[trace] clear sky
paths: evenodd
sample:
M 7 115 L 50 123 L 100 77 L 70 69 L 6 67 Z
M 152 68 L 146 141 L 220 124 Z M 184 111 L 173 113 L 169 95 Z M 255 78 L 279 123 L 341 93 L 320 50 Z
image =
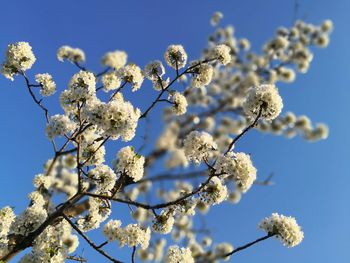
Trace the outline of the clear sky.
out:
M 350 0 L 300 0 L 299 17 L 305 18 L 307 22 L 318 23 L 327 18 L 334 20 L 335 30 L 331 36 L 330 46 L 326 49 L 317 49 L 309 72 L 305 75 L 299 75 L 293 84 L 281 86 L 280 90 L 284 98 L 284 109 L 307 115 L 315 122 L 326 122 L 330 127 L 329 140 L 309 144 L 300 138 L 287 139 L 252 132 L 239 143 L 238 149 L 252 154 L 260 179 L 274 171 L 276 185 L 272 187 L 254 187 L 237 206 L 223 205 L 210 210 L 207 222 L 214 230 L 213 234 L 217 241 L 228 241 L 238 246 L 263 235 L 256 226 L 261 219 L 275 211 L 296 217 L 305 231 L 305 240 L 301 245 L 293 249 L 284 248 L 277 240 L 269 240 L 239 254 L 233 258 L 231 262 L 349 262 L 350 211 L 349 204 L 349 170 L 350 146 L 349 126 L 350 40 Z M 99 69 L 100 57 L 107 51 L 119 49 L 128 51 L 130 60 L 143 67 L 148 61 L 162 58 L 164 50 L 169 44 L 182 43 L 191 58 L 198 57 L 212 29 L 208 23 L 212 12 L 219 10 L 225 14 L 223 24 L 234 24 L 237 37 L 246 37 L 251 40 L 253 50 L 260 51 L 263 43 L 270 38 L 278 26 L 290 26 L 293 19 L 294 0 L 184 0 L 168 1 L 164 0 L 142 1 L 130 0 L 126 1 L 108 0 L 42 1 L 12 0 L 2 1 L 0 15 L 0 50 L 5 51 L 7 44 L 18 41 L 29 41 L 37 57 L 37 62 L 29 74 L 49 72 L 55 77 L 59 90 L 63 90 L 72 73 L 77 70 L 70 64 L 57 62 L 56 51 L 63 44 L 81 47 L 87 54 L 87 68 Z M 31 181 L 34 175 L 42 171 L 42 165 L 52 154 L 50 145 L 45 137 L 43 115 L 28 96 L 22 79 L 17 78 L 13 83 L 0 76 L 0 112 L 2 112 L 1 145 L 1 179 L 0 206 L 13 205 L 19 213 L 27 203 L 26 196 L 32 189 Z M 155 95 L 148 82 L 131 100 L 143 109 Z M 117 258 L 129 261 L 130 249 L 121 250 L 111 244 L 108 248 Z M 46 101 L 52 113 L 60 113 L 56 95 Z M 106 262 L 89 249 L 85 249 L 84 254 L 93 262 Z M 159 130 L 160 124 L 155 120 L 152 127 L 155 136 Z M 117 217 L 128 210 L 116 205 Z M 118 143 L 107 147 L 114 154 L 119 147 Z M 153 117 L 159 117 L 159 112 L 153 111 Z

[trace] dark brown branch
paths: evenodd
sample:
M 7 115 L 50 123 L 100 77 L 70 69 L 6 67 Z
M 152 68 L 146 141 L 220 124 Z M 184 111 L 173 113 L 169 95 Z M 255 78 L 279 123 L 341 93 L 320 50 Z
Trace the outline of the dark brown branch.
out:
M 131 259 L 132 263 L 135 263 L 135 256 L 136 250 L 136 246 L 133 246 L 132 254 Z
M 212 177 L 222 175 L 220 174 L 215 174 L 210 176 L 209 176 L 207 180 L 198 187 L 191 192 L 186 194 L 179 198 L 175 200 L 167 202 L 154 205 L 151 205 L 134 201 L 125 200 L 120 198 L 116 198 L 112 196 L 105 195 L 101 195 L 87 192 L 83 194 L 88 196 L 109 200 L 139 207 L 149 210 L 165 208 L 170 206 L 179 204 L 188 198 L 195 195 L 204 189 L 205 186 L 208 185 Z
M 122 263 L 122 262 L 116 259 L 115 259 L 109 255 L 104 251 L 101 249 L 84 234 L 75 224 L 63 213 L 62 215 L 64 218 L 79 235 L 94 249 L 99 253 L 105 257 L 112 262 L 117 263 Z
M 140 117 L 140 119 L 145 118 L 152 109 L 160 100 L 162 96 L 180 77 L 186 74 L 192 69 L 204 63 L 208 63 L 217 59 L 208 59 L 206 60 L 205 60 L 195 64 L 195 65 L 189 67 L 180 74 L 177 73 L 177 75 L 167 86 L 163 88 L 156 98 L 152 103 Z
M 82 257 L 78 256 L 80 257 L 74 256 L 67 256 L 66 259 L 74 261 L 81 262 L 82 263 L 83 262 L 87 262 L 87 260 Z
M 248 243 L 247 244 L 240 247 L 238 247 L 230 252 L 226 254 L 220 256 L 220 258 L 223 258 L 231 256 L 231 255 L 248 248 L 251 246 L 253 246 L 255 244 L 265 240 L 275 235 L 276 234 L 270 233 L 269 234 L 252 242 Z
M 24 77 L 28 91 L 29 91 L 30 95 L 34 101 L 44 112 L 47 124 L 48 122 L 49 124 L 48 109 L 41 103 L 42 101 L 37 99 L 31 87 L 33 87 L 37 85 L 30 84 L 28 78 L 24 72 L 19 73 Z M 39 86 L 41 86 L 40 84 Z
M 245 134 L 251 129 L 256 126 L 256 125 L 258 121 L 261 116 L 263 108 L 264 108 L 264 104 L 263 103 L 260 107 L 258 114 L 253 122 L 243 130 L 240 134 L 235 137 L 229 145 L 225 153 L 226 154 L 230 151 L 236 142 Z
M 122 91 L 122 90 L 125 86 L 127 84 L 126 80 L 112 95 L 109 100 L 109 102 L 113 100 L 113 99 L 116 95 L 117 94 L 121 91 Z

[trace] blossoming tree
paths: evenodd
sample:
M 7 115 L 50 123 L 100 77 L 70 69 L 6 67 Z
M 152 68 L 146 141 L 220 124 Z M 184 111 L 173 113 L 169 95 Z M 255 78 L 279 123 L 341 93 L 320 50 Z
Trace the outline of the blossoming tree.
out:
M 291 28 L 279 28 L 273 38 L 264 45 L 261 54 L 252 53 L 248 39 L 236 39 L 232 26 L 220 27 L 221 12 L 216 12 L 210 20 L 215 29 L 199 59 L 189 62 L 184 46 L 175 44 L 167 47 L 164 54 L 164 62 L 158 60 L 152 61 L 142 69 L 137 65 L 128 63 L 126 52 L 118 50 L 106 53 L 101 61 L 105 69 L 98 74 L 84 67 L 85 55 L 81 49 L 63 45 L 57 52 L 57 59 L 73 63 L 79 69 L 71 78 L 66 89 L 58 92 L 63 114 L 51 114 L 45 102 L 45 97 L 58 93 L 54 79 L 49 73 L 36 74 L 32 81 L 26 74 L 36 60 L 31 47 L 26 41 L 9 44 L 2 68 L 3 75 L 8 79 L 23 78 L 31 99 L 43 111 L 46 123 L 46 135 L 52 144 L 53 152 L 52 158 L 46 161 L 43 172 L 35 176 L 33 181 L 34 189 L 28 196 L 29 206 L 17 216 L 10 206 L 0 209 L 0 262 L 9 262 L 13 257 L 27 248 L 32 248 L 20 259 L 20 263 L 63 262 L 67 260 L 88 261 L 74 253 L 81 242 L 85 242 L 108 261 L 121 263 L 104 246 L 111 242 L 117 242 L 122 250 L 124 246 L 131 247 L 130 263 L 138 258 L 144 261 L 177 263 L 206 262 L 216 262 L 229 259 L 234 254 L 268 238 L 276 237 L 287 247 L 296 246 L 302 241 L 304 234 L 294 218 L 275 213 L 259 222 L 259 227 L 266 232 L 264 236 L 240 247 L 233 247 L 229 242 L 216 244 L 205 234 L 197 234 L 192 220 L 200 213 L 205 214 L 212 206 L 227 202 L 236 203 L 256 184 L 269 184 L 269 180 L 257 181 L 257 171 L 249 154 L 235 151 L 235 145 L 251 130 L 285 136 L 289 138 L 299 134 L 307 140 L 314 141 L 327 138 L 328 130 L 324 124 L 313 125 L 306 116 L 295 116 L 291 111 L 281 115 L 283 103 L 277 86 L 279 82 L 293 82 L 297 72 L 306 73 L 313 58 L 311 47 L 327 47 L 333 22 L 326 20 L 319 27 L 298 20 Z M 136 149 L 132 146 L 138 124 L 152 117 L 152 112 L 160 104 L 166 105 L 164 112 L 164 129 L 151 152 L 145 152 L 143 147 Z M 141 110 L 122 95 L 127 88 L 137 93 L 144 83 L 144 78 L 148 79 L 158 94 L 147 108 Z M 105 163 L 105 142 L 117 140 L 128 142 L 129 146 L 119 149 L 112 164 Z M 111 215 L 112 203 L 122 206 L 128 205 L 131 211 L 129 222 L 122 222 Z M 163 161 L 169 173 L 160 175 L 151 174 L 149 167 Z M 106 241 L 99 245 L 89 237 L 89 231 L 99 228 Z M 158 203 L 149 203 L 145 197 L 150 195 L 158 199 Z M 162 188 L 158 181 L 168 181 L 170 187 Z M 99 98 L 101 93 L 108 94 L 109 100 Z M 171 233 L 171 239 L 166 236 Z

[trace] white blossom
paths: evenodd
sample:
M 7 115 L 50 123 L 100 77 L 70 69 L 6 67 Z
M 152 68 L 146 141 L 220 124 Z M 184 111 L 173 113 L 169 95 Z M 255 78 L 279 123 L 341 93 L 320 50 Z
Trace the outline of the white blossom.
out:
M 227 188 L 218 177 L 212 177 L 209 182 L 204 188 L 202 192 L 200 193 L 200 197 L 203 202 L 209 205 L 219 204 L 220 203 L 226 200 L 228 196 Z
M 129 146 L 122 148 L 117 154 L 117 159 L 115 162 L 115 171 L 121 173 L 125 173 L 130 177 L 132 178 L 134 182 L 136 182 L 140 180 L 143 176 L 144 172 L 144 168 L 145 158 L 139 154 L 135 153 L 133 148 Z
M 195 62 L 191 62 L 191 66 L 195 66 L 191 71 L 193 72 L 193 76 L 191 84 L 194 87 L 199 88 L 208 85 L 211 81 L 213 76 L 214 70 L 212 66 L 208 64 L 200 63 L 197 61 L 193 61 Z
M 174 216 L 173 216 L 171 211 L 165 210 L 163 210 L 161 214 L 156 217 L 153 222 L 152 229 L 154 232 L 158 232 L 163 234 L 167 234 L 171 232 L 172 229 L 175 222 Z
M 144 70 L 145 77 L 150 80 L 158 82 L 162 77 L 165 73 L 165 70 L 163 65 L 161 61 L 157 60 L 155 61 L 153 61 L 147 64 Z
M 220 156 L 217 160 L 216 165 L 215 163 L 215 168 L 218 172 L 222 172 L 233 178 L 237 186 L 243 193 L 247 191 L 251 186 L 256 179 L 256 174 L 257 170 L 253 165 L 249 155 L 242 153 L 234 153 L 230 152 L 225 156 Z
M 114 90 L 120 86 L 121 82 L 120 78 L 113 72 L 109 72 L 111 73 L 107 73 L 102 76 L 101 81 L 103 85 L 103 90 L 107 92 L 111 90 Z
M 53 95 L 56 91 L 56 85 L 51 75 L 47 73 L 42 73 L 44 74 L 39 74 L 35 75 L 35 81 L 41 85 L 41 89 L 40 91 L 41 95 L 45 96 L 49 96 Z
M 46 134 L 50 140 L 57 136 L 62 136 L 73 131 L 75 128 L 75 124 L 65 115 L 55 115 L 50 117 L 49 122 L 46 127 Z
M 164 55 L 164 58 L 168 66 L 169 66 L 175 69 L 179 69 L 184 68 L 187 62 L 187 55 L 182 45 L 170 45 L 167 49 Z
M 217 26 L 222 18 L 223 18 L 223 14 L 221 12 L 217 11 L 216 13 L 215 11 L 210 20 L 210 24 L 213 26 Z
M 114 139 L 118 139 L 120 137 L 125 141 L 130 141 L 134 137 L 139 118 L 141 114 L 139 109 L 134 107 L 130 102 L 124 100 L 122 95 L 119 92 L 110 102 L 106 103 L 96 100 L 95 102 L 88 105 L 85 110 L 87 116 L 90 122 L 94 124 L 103 131 L 106 136 L 110 136 Z
M 76 101 L 89 99 L 90 97 L 95 95 L 96 91 L 96 79 L 93 73 L 81 70 L 77 73 L 73 75 L 69 83 L 68 92 L 69 90 L 69 97 L 70 101 Z
M 174 105 L 172 108 L 175 114 L 178 115 L 182 115 L 186 113 L 188 104 L 185 96 L 178 92 L 175 92 L 173 96 L 172 96 L 174 104 Z
M 252 87 L 248 95 L 248 96 L 243 105 L 243 109 L 248 116 L 252 118 L 256 118 L 261 110 L 261 118 L 268 120 L 272 120 L 276 118 L 280 113 L 283 107 L 282 99 L 279 94 L 277 88 L 273 85 L 269 85 L 261 85 L 256 87 Z
M 221 64 L 226 65 L 231 62 L 231 54 L 230 56 L 231 49 L 230 47 L 224 44 L 219 44 L 221 45 L 217 45 L 213 50 L 213 54 L 214 58 L 218 59 L 219 60 Z
M 74 48 L 66 45 L 61 47 L 60 47 L 57 52 L 57 56 L 58 60 L 62 62 L 65 60 L 67 60 L 72 63 L 83 62 L 85 61 L 85 56 L 84 51 L 78 48 Z
M 192 131 L 192 132 L 187 135 L 184 141 L 184 148 L 185 154 L 188 160 L 193 162 L 196 164 L 198 164 L 204 160 L 202 159 L 209 157 L 211 151 L 216 150 L 217 146 L 213 139 L 211 135 L 205 132 Z
M 109 52 L 108 52 L 103 56 L 102 60 L 102 64 L 106 66 L 108 66 L 117 70 L 125 66 L 127 62 L 127 56 L 126 52 L 118 50 L 115 51 Z
M 143 74 L 141 70 L 137 65 L 133 64 L 129 64 L 124 67 L 123 67 L 118 70 L 118 74 L 119 78 L 131 84 L 132 86 L 132 90 L 133 92 L 139 90 L 143 82 L 144 78 Z
M 278 239 L 287 247 L 293 247 L 299 244 L 304 239 L 304 234 L 300 226 L 296 222 L 295 218 L 277 214 L 278 213 L 273 213 L 271 216 L 264 219 L 262 221 L 258 226 L 269 234 L 275 234 Z
M 121 221 L 117 220 L 111 220 L 104 226 L 103 231 L 104 235 L 111 241 L 118 240 L 120 247 L 127 245 L 128 247 L 132 247 L 140 245 L 142 249 L 146 249 L 149 245 L 150 238 L 151 236 L 151 232 L 149 228 L 145 229 L 136 224 L 128 224 L 125 228 L 121 228 Z
M 6 53 L 6 59 L 2 66 L 2 74 L 7 78 L 13 80 L 14 75 L 23 71 L 30 69 L 36 60 L 34 53 L 32 51 L 32 47 L 26 42 L 19 42 L 12 44 L 8 45 Z
M 169 247 L 167 253 L 165 257 L 165 262 L 168 263 L 193 263 L 195 262 L 190 249 L 188 248 L 179 248 L 179 247 L 174 245 Z
M 117 176 L 111 168 L 106 165 L 101 165 L 97 166 L 93 169 L 89 171 L 88 175 L 90 180 L 95 183 L 97 187 L 97 191 L 101 193 L 105 193 L 113 189 L 114 186 L 117 178 Z

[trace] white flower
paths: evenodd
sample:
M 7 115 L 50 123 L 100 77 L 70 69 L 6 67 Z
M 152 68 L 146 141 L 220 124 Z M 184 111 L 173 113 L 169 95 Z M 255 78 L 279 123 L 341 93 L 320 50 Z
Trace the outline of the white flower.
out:
M 90 98 L 95 95 L 96 91 L 96 79 L 93 73 L 81 70 L 77 73 L 73 75 L 69 83 L 68 91 L 70 92 L 69 97 L 70 101 L 72 101 L 85 100 Z
M 103 233 L 107 238 L 109 241 L 113 241 L 119 239 L 119 238 L 122 234 L 121 224 L 122 224 L 120 220 L 109 220 L 105 225 L 103 228 Z
M 209 157 L 210 152 L 216 149 L 217 147 L 216 143 L 213 140 L 212 136 L 209 134 L 205 132 L 192 131 L 192 132 L 187 135 L 184 141 L 184 148 L 185 154 L 188 160 L 198 164 L 205 158 Z
M 321 24 L 321 28 L 323 32 L 327 32 L 328 33 L 332 31 L 333 29 L 333 22 L 330 20 L 328 19 L 322 22 L 324 23 Z
M 49 139 L 52 139 L 56 136 L 62 136 L 68 133 L 73 131 L 75 128 L 75 124 L 65 115 L 55 115 L 50 117 L 49 122 L 46 127 L 46 135 L 47 135 Z
M 15 220 L 11 226 L 10 231 L 15 234 L 20 235 L 26 236 L 27 235 L 38 228 L 45 220 L 47 217 L 47 211 L 40 205 L 36 205 L 34 204 L 26 209 L 22 214 L 15 218 Z
M 142 156 L 135 153 L 133 148 L 129 146 L 123 148 L 119 151 L 117 155 L 117 159 L 115 162 L 115 171 L 120 173 L 124 173 L 125 172 L 128 176 L 132 178 L 134 182 L 138 181 L 143 177 L 144 173 L 144 168 L 145 158 Z
M 227 188 L 218 177 L 212 177 L 209 182 L 204 188 L 200 195 L 201 200 L 208 205 L 211 205 L 218 204 L 226 200 L 228 196 Z
M 165 263 L 193 263 L 195 262 L 190 249 L 188 248 L 179 248 L 179 247 L 175 245 L 169 247 L 167 253 L 165 257 Z
M 103 56 L 102 60 L 102 64 L 106 66 L 108 66 L 115 69 L 119 69 L 125 66 L 127 61 L 127 56 L 126 52 L 118 50 L 112 52 L 108 52 Z
M 237 186 L 243 193 L 247 191 L 251 187 L 253 183 L 256 179 L 256 174 L 257 170 L 253 165 L 249 155 L 242 153 L 234 153 L 230 152 L 225 156 L 220 156 L 217 160 L 216 165 L 215 163 L 215 168 L 218 172 L 222 172 L 233 178 Z
M 111 73 L 107 73 L 102 76 L 101 81 L 102 82 L 104 91 L 109 92 L 107 91 L 113 90 L 120 86 L 121 82 L 120 78 L 113 72 L 109 72 Z
M 28 197 L 33 205 L 35 205 L 44 206 L 46 202 L 42 194 L 38 191 L 33 191 L 35 192 L 30 193 Z
M 276 237 L 281 240 L 284 245 L 288 247 L 293 247 L 299 244 L 304 239 L 304 234 L 301 228 L 293 217 L 289 217 L 277 214 L 278 213 L 274 213 L 270 216 L 262 220 L 258 227 L 270 234 L 276 234 Z
M 157 61 L 153 61 L 147 64 L 144 70 L 145 76 L 148 79 L 152 81 L 159 81 L 159 77 L 161 80 L 161 77 L 165 74 L 165 70 L 163 65 L 161 61 L 155 60 Z
M 219 244 L 215 246 L 215 253 L 217 256 L 217 257 L 221 258 L 225 255 L 233 251 L 233 249 L 234 249 L 232 245 L 228 243 L 219 243 Z M 224 261 L 228 261 L 230 257 L 224 257 L 223 259 Z
M 157 82 L 156 80 L 152 81 L 153 85 L 153 88 L 158 91 L 162 91 L 161 90 L 166 88 L 169 84 L 170 83 L 170 79 L 169 77 L 167 78 L 166 79 L 161 81 L 160 83 L 159 79 Z
M 218 59 L 219 60 L 221 64 L 226 65 L 231 62 L 231 54 L 230 56 L 231 49 L 230 47 L 224 44 L 219 44 L 221 45 L 217 45 L 213 50 L 213 54 L 214 58 Z
M 170 45 L 167 49 L 164 55 L 165 60 L 168 66 L 169 66 L 175 69 L 180 69 L 184 67 L 185 67 L 187 60 L 187 55 L 182 45 Z
M 104 235 L 108 238 L 109 241 L 113 241 L 115 240 L 119 241 L 120 248 L 126 245 L 130 247 L 134 247 L 135 246 L 140 245 L 142 249 L 146 249 L 149 245 L 150 237 L 151 237 L 151 233 L 149 228 L 145 229 L 136 224 L 128 224 L 125 228 L 121 228 L 121 221 L 117 220 L 111 220 L 104 226 L 103 231 Z
M 36 60 L 35 56 L 30 45 L 26 42 L 19 42 L 12 44 L 8 45 L 8 47 L 6 53 L 6 61 L 3 63 L 2 68 L 2 72 L 4 76 L 12 80 L 13 80 L 13 76 L 21 71 L 25 71 L 31 68 L 34 63 Z
M 7 206 L 5 207 L 0 209 L 0 242 L 2 238 L 6 237 L 10 229 L 11 224 L 13 223 L 16 216 L 15 215 L 11 207 Z
M 212 66 L 208 64 L 199 64 L 199 62 L 197 61 L 193 61 L 192 63 L 191 61 L 191 66 L 197 65 L 196 67 L 192 68 L 193 76 L 191 84 L 194 87 L 199 88 L 208 85 L 211 81 L 213 76 L 214 70 Z
M 114 186 L 117 178 L 117 176 L 111 168 L 106 165 L 100 165 L 98 166 L 97 166 L 88 173 L 89 178 L 92 182 L 96 184 L 98 192 L 103 193 L 107 192 L 113 189 Z
M 104 103 L 97 100 L 93 103 L 89 104 L 84 110 L 90 122 L 98 126 L 98 128 L 103 130 L 104 135 L 113 137 L 111 139 L 117 139 L 120 137 L 125 141 L 130 141 L 135 135 L 136 129 L 140 115 L 141 115 L 139 108 L 134 108 L 132 104 L 128 101 L 124 101 L 122 94 L 119 93 L 114 96 L 113 100 L 107 103 Z
M 132 86 L 132 90 L 133 92 L 139 89 L 140 89 L 141 86 L 143 82 L 144 78 L 143 74 L 141 70 L 137 65 L 133 64 L 130 64 L 123 67 L 118 70 L 118 74 L 119 78 L 120 78 L 126 82 L 130 83 Z
M 60 47 L 57 52 L 57 56 L 58 60 L 62 62 L 65 60 L 67 60 L 73 63 L 76 62 L 84 62 L 85 60 L 85 56 L 84 52 L 80 49 L 78 48 L 74 48 L 66 45 L 61 47 Z
M 184 96 L 180 93 L 179 92 L 175 92 L 175 93 L 172 98 L 173 98 L 174 106 L 172 107 L 173 111 L 176 115 L 182 115 L 186 113 L 188 104 L 185 96 Z
M 171 212 L 166 210 L 163 210 L 160 215 L 155 218 L 153 222 L 152 229 L 154 232 L 158 232 L 163 234 L 167 234 L 171 232 L 172 229 L 175 222 L 175 220 Z
M 109 216 L 111 212 L 110 205 L 111 205 L 109 201 L 100 199 L 101 198 L 96 198 L 90 197 L 89 200 L 89 205 L 88 212 L 85 216 L 78 219 L 77 223 L 81 231 L 86 232 L 95 229 L 99 228 L 101 223 L 106 220 Z
M 35 75 L 35 81 L 41 85 L 41 88 L 40 93 L 44 96 L 49 96 L 53 95 L 56 91 L 56 85 L 51 75 L 47 73 L 43 73 L 45 74 L 39 74 Z
M 213 26 L 217 26 L 222 18 L 223 18 L 223 14 L 221 12 L 217 11 L 218 12 L 215 12 L 212 16 L 210 20 L 210 24 Z
M 277 89 L 274 85 L 265 84 L 256 87 L 252 87 L 248 95 L 248 96 L 243 105 L 243 109 L 248 116 L 252 118 L 256 118 L 261 110 L 261 118 L 268 120 L 273 120 L 281 113 L 283 106 L 282 98 L 280 96 Z

